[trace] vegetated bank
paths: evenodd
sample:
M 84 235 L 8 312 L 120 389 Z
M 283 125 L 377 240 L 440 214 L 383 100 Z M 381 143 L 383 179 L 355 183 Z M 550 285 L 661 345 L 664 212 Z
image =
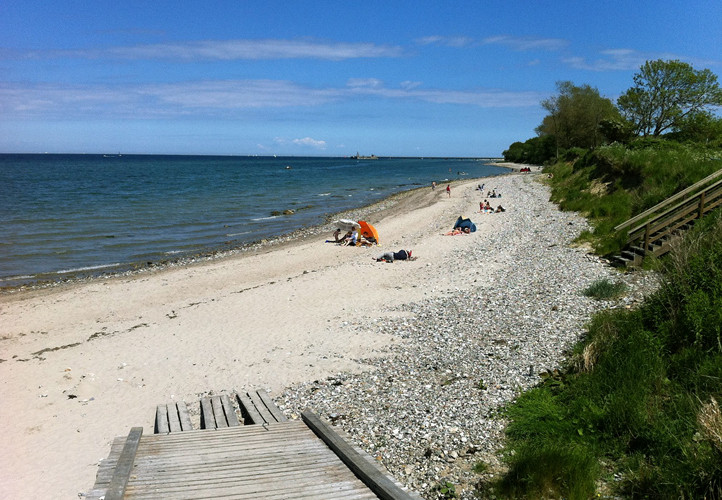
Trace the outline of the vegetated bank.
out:
M 524 394 L 508 409 L 508 447 L 504 453 L 509 472 L 488 488 L 503 496 L 536 498 L 542 496 L 586 499 L 597 494 L 658 498 L 722 498 L 722 338 L 722 213 L 718 210 L 698 223 L 670 256 L 651 264 L 664 273 L 664 285 L 637 310 L 615 310 L 599 314 L 591 321 L 585 341 L 576 348 L 563 373 L 546 379 L 540 386 Z M 618 144 L 587 150 L 569 150 L 560 161 L 546 168 L 553 198 L 563 209 L 583 212 L 595 228 L 580 235 L 602 254 L 619 251 L 622 239 L 613 233 L 613 227 L 721 168 L 721 150 L 663 140 L 639 140 L 627 146 Z
M 605 496 L 632 498 L 722 498 L 722 240 L 722 214 L 719 209 L 704 216 L 664 258 L 644 262 L 663 272 L 663 285 L 637 308 L 608 310 L 592 317 L 585 338 L 568 358 L 565 369 L 546 378 L 539 386 L 523 394 L 508 408 L 507 447 L 502 455 L 508 468 L 501 478 L 481 484 L 484 493 L 513 498 L 557 498 L 582 499 Z M 613 104 L 592 87 L 558 82 L 558 94 L 540 103 L 548 112 L 534 138 L 513 144 L 504 153 L 505 161 L 544 164 L 554 200 L 563 209 L 583 213 L 593 229 L 581 233 L 579 240 L 590 243 L 597 253 L 610 256 L 620 250 L 627 235 L 614 233 L 614 227 L 722 168 L 722 118 L 716 115 L 722 104 L 722 90 L 710 70 L 696 70 L 682 61 L 647 61 L 634 76 L 634 85 Z M 586 291 L 600 298 L 622 292 L 614 283 L 597 283 Z

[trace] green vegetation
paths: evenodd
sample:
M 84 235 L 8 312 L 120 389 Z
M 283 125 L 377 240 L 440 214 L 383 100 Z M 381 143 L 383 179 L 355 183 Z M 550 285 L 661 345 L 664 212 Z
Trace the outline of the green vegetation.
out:
M 650 135 L 657 137 L 664 131 L 678 127 L 689 117 L 706 112 L 706 107 L 722 105 L 722 91 L 719 87 L 716 76 L 708 69 L 696 71 L 689 64 L 676 60 L 667 61 L 657 60 L 646 62 L 634 77 L 635 85 L 618 99 L 618 105 L 627 119 L 635 125 L 635 132 L 646 137 Z
M 603 143 L 604 137 L 600 124 L 607 121 L 621 120 L 621 115 L 610 100 L 601 96 L 598 90 L 587 85 L 577 86 L 568 81 L 557 83 L 558 95 L 547 99 L 541 102 L 542 107 L 549 112 L 536 131 L 542 135 L 554 137 L 556 147 L 555 154 L 556 158 L 560 149 L 568 149 L 573 147 L 592 148 L 599 146 Z
M 610 300 L 623 295 L 627 287 L 623 282 L 613 282 L 607 279 L 603 279 L 595 282 L 583 291 L 584 295 L 590 297 L 600 300 Z
M 620 251 L 626 235 L 614 233 L 614 227 L 664 200 L 680 190 L 690 186 L 722 167 L 722 152 L 717 148 L 657 139 L 640 139 L 630 145 L 614 144 L 590 150 L 569 150 L 560 161 L 545 168 L 545 172 L 551 175 L 552 200 L 564 210 L 578 211 L 588 218 L 593 227 L 593 231 L 582 235 L 581 240 L 588 241 L 599 254 L 606 255 Z
M 665 279 L 660 289 L 635 310 L 615 309 L 596 314 L 588 324 L 588 334 L 568 358 L 564 369 L 544 374 L 540 385 L 525 393 L 506 409 L 508 442 L 503 457 L 508 469 L 499 480 L 479 485 L 480 490 L 504 498 L 557 498 L 584 499 L 601 496 L 640 498 L 722 499 L 722 316 L 722 209 L 698 221 L 679 246 L 657 263 Z M 697 72 L 677 61 L 647 63 L 635 77 L 635 85 L 619 103 L 623 118 L 608 117 L 596 123 L 601 135 L 613 144 L 590 146 L 561 140 L 542 127 L 536 141 L 511 145 L 509 153 L 531 151 L 530 145 L 544 143 L 561 146 L 546 159 L 553 200 L 563 209 L 581 212 L 590 219 L 594 229 L 580 236 L 602 254 L 619 251 L 623 240 L 612 228 L 722 168 L 722 120 L 712 115 L 704 103 L 719 103 L 722 98 L 715 77 L 707 71 Z M 623 292 L 619 284 L 601 279 L 583 293 L 602 300 Z M 571 87 L 560 87 L 560 95 Z
M 438 493 L 438 499 L 450 499 L 457 498 L 457 494 L 453 483 L 446 481 L 436 484 L 436 486 L 432 489 Z
M 545 164 L 561 160 L 567 153 L 613 143 L 628 145 L 641 137 L 664 138 L 679 141 L 691 141 L 697 144 L 720 148 L 722 144 L 722 120 L 711 112 L 722 104 L 722 93 L 715 75 L 709 69 L 697 70 L 682 61 L 647 61 L 634 76 L 634 85 L 617 100 L 616 107 L 611 100 L 600 95 L 597 89 L 587 85 L 577 86 L 567 81 L 557 83 L 557 94 L 541 102 L 542 107 L 549 113 L 536 129 L 538 136 L 523 142 L 515 142 L 503 154 L 506 161 L 522 163 Z
M 511 421 L 507 430 L 510 445 L 505 456 L 510 470 L 496 486 L 500 494 L 512 497 L 562 496 L 568 498 L 588 498 L 594 495 L 598 481 L 613 476 L 618 478 L 612 486 L 616 495 L 656 498 L 722 498 L 722 418 L 718 403 L 722 397 L 722 213 L 709 217 L 693 231 L 686 246 L 666 263 L 666 284 L 637 311 L 617 310 L 597 315 L 590 324 L 588 339 L 577 348 L 561 378 L 563 383 L 548 378 L 538 387 L 524 394 L 507 411 Z

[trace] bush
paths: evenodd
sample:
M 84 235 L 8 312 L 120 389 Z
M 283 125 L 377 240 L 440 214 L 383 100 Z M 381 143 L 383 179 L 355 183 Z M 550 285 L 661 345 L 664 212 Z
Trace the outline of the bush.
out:
M 593 283 L 582 292 L 585 296 L 594 298 L 598 300 L 610 300 L 618 297 L 625 293 L 627 289 L 626 283 L 621 282 L 613 282 L 607 279 L 600 279 Z

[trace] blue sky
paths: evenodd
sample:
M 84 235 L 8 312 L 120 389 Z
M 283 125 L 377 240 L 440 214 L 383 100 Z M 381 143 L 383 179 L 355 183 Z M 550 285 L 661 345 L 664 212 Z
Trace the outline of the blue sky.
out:
M 63 1 L 5 0 L 0 3 L 0 152 L 136 153 L 346 156 L 354 153 L 401 156 L 497 156 L 514 141 L 530 139 L 545 114 L 538 103 L 555 93 L 558 80 L 590 85 L 614 100 L 632 85 L 632 76 L 647 59 L 679 59 L 722 76 L 722 4 L 721 0 L 597 1 L 312 1 Z

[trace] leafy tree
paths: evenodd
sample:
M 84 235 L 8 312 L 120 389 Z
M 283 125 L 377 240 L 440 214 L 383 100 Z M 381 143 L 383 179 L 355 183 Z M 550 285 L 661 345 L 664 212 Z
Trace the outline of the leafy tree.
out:
M 536 137 L 529 139 L 523 143 L 518 141 L 511 144 L 509 148 L 502 153 L 505 160 L 510 162 L 540 165 L 544 164 L 549 159 L 554 158 L 555 154 L 554 147 L 555 149 L 554 138 L 550 136 Z
M 665 136 L 666 137 L 680 141 L 688 141 L 706 144 L 718 144 L 722 145 L 722 119 L 714 116 L 708 112 L 696 112 L 683 117 L 675 127 L 675 131 Z
M 537 133 L 543 136 L 554 136 L 556 143 L 557 157 L 561 149 L 567 149 L 575 147 L 592 148 L 599 146 L 604 142 L 605 138 L 600 130 L 600 123 L 609 120 L 615 121 L 620 120 L 621 116 L 611 100 L 602 97 L 597 89 L 588 85 L 576 86 L 571 81 L 562 81 L 556 83 L 558 94 L 542 101 L 541 105 L 549 113 L 544 119 L 541 125 L 536 129 Z
M 618 98 L 617 104 L 624 116 L 635 125 L 636 133 L 646 137 L 650 135 L 656 137 L 665 131 L 679 127 L 688 116 L 707 111 L 710 107 L 722 105 L 722 92 L 717 81 L 717 76 L 707 69 L 697 71 L 689 64 L 676 60 L 657 60 L 645 62 L 633 79 L 635 85 Z

